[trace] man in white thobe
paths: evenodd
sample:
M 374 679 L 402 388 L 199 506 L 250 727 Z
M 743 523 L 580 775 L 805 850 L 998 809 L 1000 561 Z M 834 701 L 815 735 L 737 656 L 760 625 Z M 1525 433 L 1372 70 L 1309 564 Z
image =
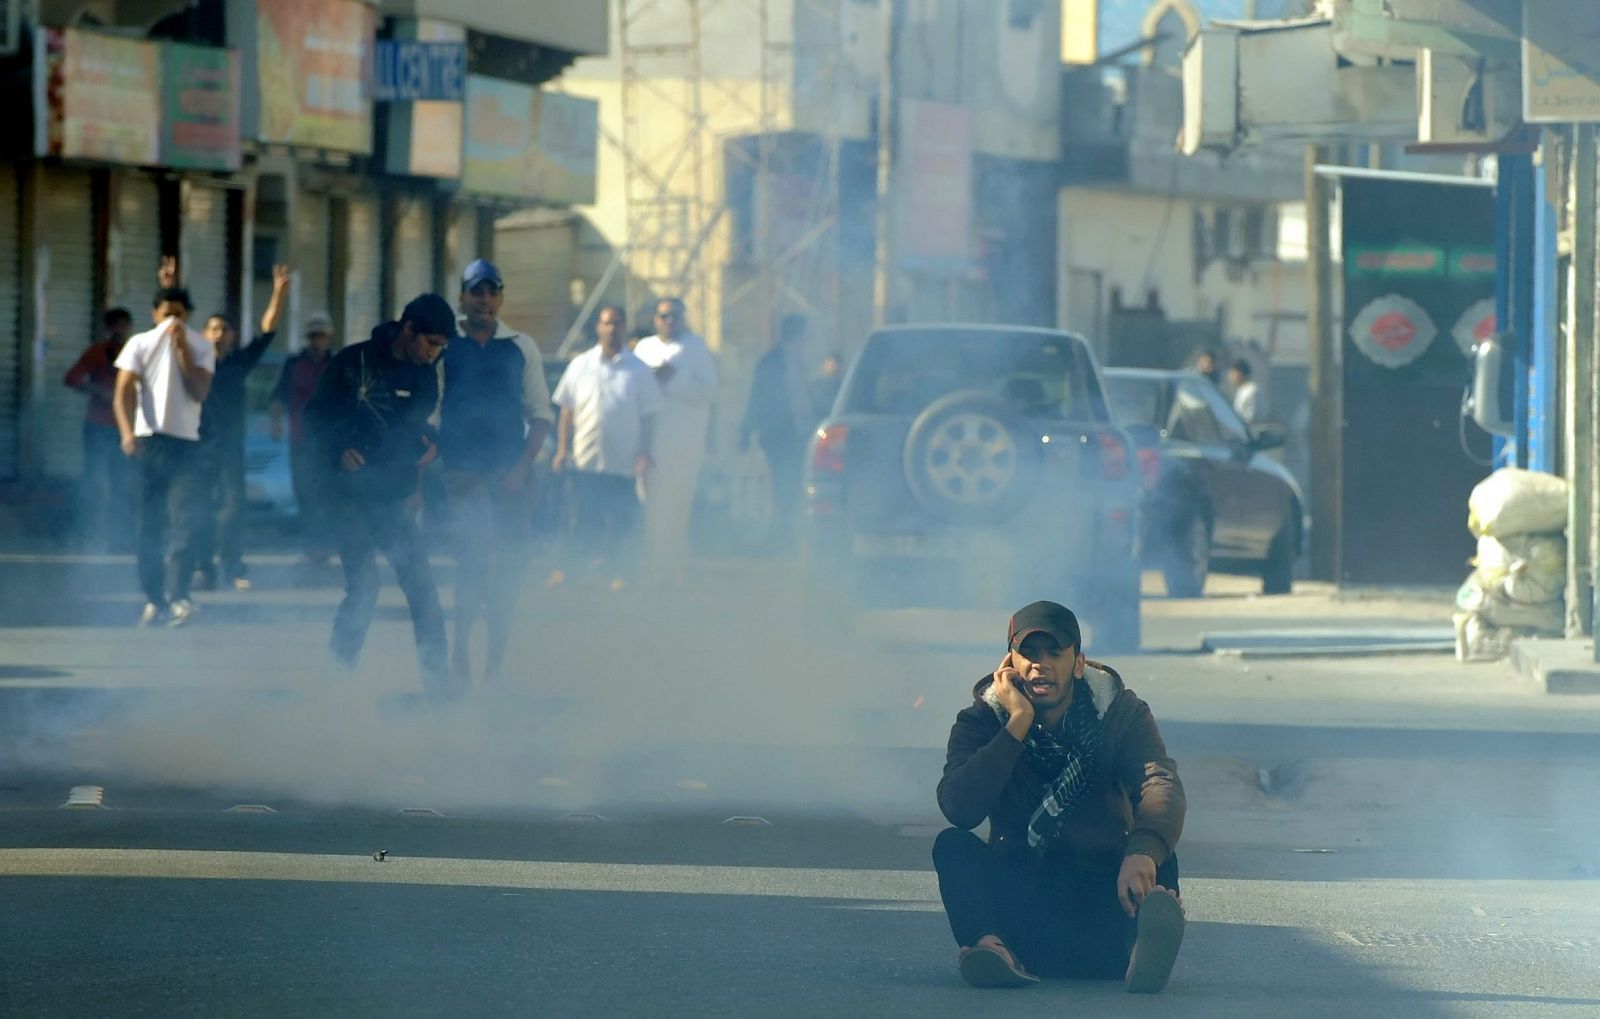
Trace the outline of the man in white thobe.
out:
M 688 530 L 699 474 L 705 458 L 711 407 L 719 384 L 716 363 L 703 339 L 687 331 L 682 300 L 671 298 L 658 301 L 655 315 L 656 334 L 641 340 L 633 352 L 653 371 L 666 400 L 655 424 L 654 463 L 646 472 L 642 481 L 647 545 L 652 566 L 665 578 L 680 578 L 688 553 Z

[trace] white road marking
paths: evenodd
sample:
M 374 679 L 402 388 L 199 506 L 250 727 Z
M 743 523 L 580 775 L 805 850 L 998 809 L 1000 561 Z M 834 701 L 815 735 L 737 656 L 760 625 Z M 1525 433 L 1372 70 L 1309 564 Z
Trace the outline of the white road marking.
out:
M 885 901 L 938 901 L 932 873 L 915 871 L 576 863 L 537 861 L 481 860 L 392 856 L 380 867 L 369 856 L 219 851 L 111 849 L 0 849 L 0 877 L 45 877 L 344 882 L 576 891 L 688 894 Z
M 922 870 L 702 866 L 394 857 L 379 865 L 370 856 L 178 850 L 17 848 L 0 850 L 0 877 L 290 881 L 491 888 L 512 890 L 608 892 L 786 898 L 865 904 L 857 908 L 937 912 L 941 907 L 934 873 Z M 1559 932 L 1567 938 L 1600 938 L 1600 889 L 1587 882 L 1379 879 L 1314 882 L 1275 879 L 1193 878 L 1182 881 L 1186 908 L 1191 921 L 1320 931 L 1351 947 L 1336 931 L 1386 930 L 1398 936 L 1459 913 L 1455 903 L 1477 900 L 1493 910 L 1536 910 L 1539 923 L 1530 921 L 1528 935 Z

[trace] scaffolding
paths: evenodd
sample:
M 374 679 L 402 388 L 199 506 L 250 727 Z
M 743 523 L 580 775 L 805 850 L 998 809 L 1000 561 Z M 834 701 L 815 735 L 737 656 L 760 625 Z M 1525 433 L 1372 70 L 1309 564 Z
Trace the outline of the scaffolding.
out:
M 797 209 L 792 201 L 783 211 L 788 229 L 780 239 L 772 229 L 778 198 L 773 186 L 778 136 L 794 126 L 797 91 L 796 60 L 805 60 L 815 83 L 838 100 L 842 74 L 841 0 L 618 0 L 618 43 L 621 74 L 621 133 L 606 139 L 620 152 L 624 165 L 626 300 L 634 315 L 652 298 L 681 294 L 692 322 L 720 349 L 724 322 L 732 323 L 736 344 L 764 343 L 778 314 L 799 310 L 837 336 L 839 274 L 833 246 L 839 217 L 840 140 L 834 116 L 822 115 L 815 126 L 824 155 Z M 722 187 L 725 159 L 746 161 L 755 181 L 754 236 L 747 265 L 727 266 L 728 205 Z M 745 67 L 754 56 L 754 75 L 730 74 L 720 65 L 707 74 L 705 29 L 714 25 L 724 38 L 749 39 L 755 50 L 741 54 Z M 803 17 L 820 28 L 807 43 L 796 41 L 796 25 Z M 723 144 L 738 136 L 754 138 L 753 148 Z M 830 100 L 826 95 L 809 100 L 825 112 Z M 724 269 L 736 273 L 724 288 Z M 783 25 L 774 11 L 791 16 Z
M 635 316 L 650 297 L 681 296 L 694 322 L 708 323 L 709 288 L 703 274 L 696 271 L 711 219 L 706 174 L 706 120 L 703 106 L 702 7 L 715 5 L 714 0 L 676 0 L 685 15 L 682 19 L 662 19 L 663 0 L 618 0 L 618 41 L 621 66 L 622 134 L 613 142 L 624 158 L 624 196 L 626 211 L 626 297 L 629 313 Z M 682 126 L 680 137 L 663 139 L 651 132 L 652 125 L 667 122 Z M 675 22 L 681 34 L 671 37 L 667 31 Z

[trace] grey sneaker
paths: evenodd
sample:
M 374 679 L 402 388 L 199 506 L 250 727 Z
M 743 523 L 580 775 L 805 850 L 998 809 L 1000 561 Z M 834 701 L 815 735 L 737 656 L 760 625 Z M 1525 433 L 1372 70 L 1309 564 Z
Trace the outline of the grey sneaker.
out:
M 143 609 L 138 624 L 139 628 L 147 628 L 165 620 L 167 610 L 153 602 L 148 602 Z
M 171 618 L 168 625 L 174 628 L 183 626 L 199 614 L 199 607 L 188 599 L 178 599 L 172 603 L 170 610 Z
M 1157 889 L 1146 895 L 1140 907 L 1137 918 L 1137 937 L 1125 979 L 1127 990 L 1133 993 L 1157 993 L 1166 986 L 1182 943 L 1186 921 L 1181 902 L 1167 890 Z

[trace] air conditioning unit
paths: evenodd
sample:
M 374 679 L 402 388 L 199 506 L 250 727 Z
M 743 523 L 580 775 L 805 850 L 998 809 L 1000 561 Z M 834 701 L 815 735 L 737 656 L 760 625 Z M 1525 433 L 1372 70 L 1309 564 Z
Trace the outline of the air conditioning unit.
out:
M 0 56 L 11 56 L 17 54 L 22 44 L 23 12 L 22 8 L 27 0 L 0 0 Z
M 1494 142 L 1503 138 L 1517 126 L 1521 111 L 1519 68 L 1481 58 L 1458 56 L 1422 48 L 1416 68 L 1419 118 L 1418 141 L 1424 144 L 1465 144 Z

